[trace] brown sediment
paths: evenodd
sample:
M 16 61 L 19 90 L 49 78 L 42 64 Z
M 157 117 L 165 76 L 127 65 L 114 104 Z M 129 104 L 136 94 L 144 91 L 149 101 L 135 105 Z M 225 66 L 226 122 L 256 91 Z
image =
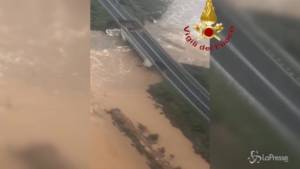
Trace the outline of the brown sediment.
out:
M 113 126 L 111 120 L 104 110 L 110 110 L 117 107 L 135 124 L 140 123 L 147 127 L 151 132 L 159 134 L 159 140 L 155 146 L 164 147 L 166 151 L 170 153 L 175 158 L 170 162 L 175 166 L 180 166 L 184 169 L 208 169 L 209 165 L 203 158 L 195 153 L 191 142 L 182 134 L 180 130 L 174 127 L 166 117 L 161 114 L 162 110 L 151 97 L 147 90 L 150 85 L 160 82 L 161 78 L 157 72 L 142 66 L 142 60 L 129 48 L 124 46 L 119 47 L 115 44 L 120 42 L 119 38 L 113 38 L 105 36 L 103 32 L 92 32 L 91 67 L 91 85 L 93 98 L 93 102 L 97 105 L 98 113 L 97 118 L 94 118 L 95 126 L 94 124 L 95 132 L 94 147 L 95 158 L 93 161 L 94 166 L 100 165 L 99 162 L 102 162 L 102 165 L 111 166 L 110 169 L 148 169 L 145 158 L 138 153 L 130 144 L 131 141 L 120 133 L 117 128 Z M 113 152 L 118 156 L 113 156 Z

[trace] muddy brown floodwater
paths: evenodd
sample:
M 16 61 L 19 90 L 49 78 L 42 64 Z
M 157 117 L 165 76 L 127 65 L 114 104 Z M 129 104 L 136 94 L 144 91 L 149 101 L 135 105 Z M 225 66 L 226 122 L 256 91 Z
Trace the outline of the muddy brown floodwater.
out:
M 205 169 L 209 166 L 202 158 L 193 152 L 192 144 L 186 139 L 178 129 L 174 128 L 166 118 L 160 114 L 161 110 L 155 107 L 155 103 L 146 91 L 149 85 L 160 81 L 161 77 L 154 71 L 144 68 L 135 53 L 117 39 L 109 38 L 100 32 L 91 34 L 91 52 L 89 44 L 89 4 L 81 0 L 54 0 L 50 1 L 30 0 L 25 1 L 4 0 L 0 2 L 0 106 L 0 168 L 7 169 L 143 169 L 149 169 L 145 158 L 139 154 L 131 144 L 130 140 L 114 126 L 110 117 L 105 113 L 104 109 L 119 108 L 135 123 L 143 123 L 151 132 L 160 134 L 158 145 L 164 147 L 169 154 L 173 154 L 174 158 L 171 162 L 183 169 Z M 91 71 L 92 107 L 100 113 L 96 115 L 90 111 L 90 69 Z M 91 55 L 91 59 L 87 56 Z
M 160 76 L 153 70 L 148 69 L 142 66 L 142 62 L 136 54 L 129 48 L 125 45 L 121 43 L 119 37 L 107 37 L 103 32 L 92 32 L 91 35 L 91 85 L 93 97 L 93 102 L 99 114 L 93 118 L 97 135 L 99 142 L 95 140 L 94 149 L 98 155 L 95 155 L 94 166 L 100 162 L 111 169 L 148 169 L 144 159 L 130 144 L 130 140 L 113 126 L 111 120 L 105 111 L 114 108 L 118 108 L 134 123 L 141 123 L 154 133 L 159 134 L 158 146 L 165 148 L 167 152 L 175 157 L 171 162 L 175 166 L 180 166 L 184 169 L 209 169 L 208 163 L 200 156 L 194 153 L 191 142 L 183 136 L 179 129 L 173 127 L 167 118 L 161 114 L 162 110 L 157 107 L 147 91 L 149 85 L 157 83 L 162 80 Z M 107 168 L 99 166 L 98 169 Z
M 45 1 L 37 0 L 18 1 L 14 0 L 0 0 L 0 7 L 0 121 L 0 169 L 86 169 L 89 156 L 89 71 L 89 23 L 87 19 L 89 15 L 89 4 L 80 0 L 68 0 L 64 1 L 58 0 Z

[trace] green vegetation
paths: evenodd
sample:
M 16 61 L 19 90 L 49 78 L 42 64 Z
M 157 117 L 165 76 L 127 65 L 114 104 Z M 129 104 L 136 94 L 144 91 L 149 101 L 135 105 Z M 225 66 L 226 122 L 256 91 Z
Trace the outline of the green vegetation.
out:
M 260 115 L 265 112 L 260 112 L 244 95 L 240 94 L 237 90 L 216 68 L 212 67 L 210 72 L 211 106 L 213 114 L 213 124 L 211 130 L 211 151 L 214 156 L 211 160 L 214 161 L 218 161 L 220 166 L 214 166 L 217 168 L 229 169 L 238 168 L 248 169 L 248 163 L 244 160 L 249 156 L 250 150 L 258 150 L 262 153 L 265 152 L 279 154 L 289 154 L 291 158 L 292 153 L 287 146 L 287 142 L 280 136 L 278 131 L 273 126 L 269 124 L 267 120 Z M 268 163 L 268 165 L 262 165 L 262 168 L 267 169 L 278 169 L 278 165 L 275 163 Z M 229 153 L 219 153 L 221 152 L 231 152 Z
M 134 16 L 140 20 L 142 22 L 143 22 L 148 19 L 158 19 L 167 9 L 168 2 L 165 0 L 150 0 L 152 1 L 146 0 L 119 0 L 120 4 Z M 109 15 L 97 0 L 91 0 L 91 4 L 90 8 L 91 12 L 91 17 L 90 24 L 91 30 L 103 30 L 108 27 L 114 27 L 116 26 L 112 19 Z
M 107 25 L 112 22 L 112 19 L 106 11 L 100 4 L 98 1 L 99 0 L 91 0 L 91 11 L 90 24 L 91 30 L 104 30 Z
M 153 96 L 157 103 L 161 104 L 163 106 L 163 110 L 166 116 L 175 127 L 179 128 L 182 132 L 193 144 L 195 152 L 202 155 L 209 162 L 209 127 L 207 123 L 203 121 L 202 117 L 199 114 L 173 87 L 168 81 L 164 81 L 160 83 L 153 85 L 149 88 L 149 93 Z M 188 66 L 188 68 L 195 76 L 201 82 L 205 82 L 207 87 L 207 74 L 208 72 L 206 68 L 201 71 L 195 71 L 199 68 Z
M 195 79 L 208 90 L 209 90 L 209 70 L 210 69 L 201 67 L 190 65 L 184 65 L 185 69 L 192 74 Z
M 142 22 L 148 19 L 154 18 L 155 19 L 159 19 L 163 13 L 167 10 L 167 7 L 170 2 L 171 1 L 165 0 L 150 0 L 152 1 L 146 0 L 120 0 L 120 3 L 133 15 L 138 18 Z
M 300 41 L 297 35 L 299 35 L 300 31 L 300 22 L 297 18 L 289 16 L 283 16 L 266 13 L 260 12 L 253 12 L 253 16 L 255 20 L 257 25 L 259 26 L 268 34 L 278 43 L 284 48 L 300 63 L 300 49 L 299 47 Z

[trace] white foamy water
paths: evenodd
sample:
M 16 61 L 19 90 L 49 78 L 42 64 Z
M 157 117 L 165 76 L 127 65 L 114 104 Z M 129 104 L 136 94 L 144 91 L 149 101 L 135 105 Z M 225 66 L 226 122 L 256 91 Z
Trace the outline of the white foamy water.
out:
M 151 23 L 147 24 L 147 28 L 156 39 L 175 60 L 180 63 L 190 64 L 205 67 L 209 67 L 209 53 L 196 49 L 186 42 L 185 38 L 185 34 L 183 30 L 187 25 L 192 26 L 199 22 L 201 13 L 205 4 L 205 0 L 174 0 L 169 6 L 167 11 L 163 15 L 161 19 L 155 24 Z M 208 44 L 208 40 L 203 39 L 199 42 L 202 44 Z M 193 34 L 193 29 L 191 29 L 191 30 Z M 195 32 L 195 38 L 197 35 Z

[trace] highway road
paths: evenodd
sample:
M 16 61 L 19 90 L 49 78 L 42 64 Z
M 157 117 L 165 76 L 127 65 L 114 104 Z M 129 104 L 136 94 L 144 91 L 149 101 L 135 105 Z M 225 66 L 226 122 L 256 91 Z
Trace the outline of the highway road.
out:
M 286 133 L 289 133 L 299 141 L 300 137 L 299 133 L 300 129 L 300 89 L 299 82 L 274 59 L 273 54 L 283 58 L 288 56 L 282 54 L 282 49 L 272 47 L 271 42 L 266 38 L 261 38 L 262 34 L 258 27 L 244 18 L 243 19 L 243 14 L 235 13 L 234 9 L 226 6 L 224 2 L 220 0 L 214 2 L 218 13 L 219 19 L 226 27 L 231 25 L 235 26 L 237 31 L 233 36 L 231 43 L 224 49 L 212 52 L 213 58 L 213 65 L 217 65 L 233 79 L 249 94 L 261 105 L 267 110 L 261 114 L 269 114 L 267 119 L 277 123 L 281 126 L 280 129 Z M 215 41 L 210 42 L 215 44 Z M 270 46 L 267 49 L 266 46 Z
M 150 34 L 144 29 L 142 25 L 137 19 L 132 16 L 115 0 L 99 0 L 100 3 L 108 12 L 120 26 L 127 35 L 130 40 L 132 46 L 140 53 L 147 56 L 148 58 L 162 74 L 183 96 L 200 114 L 208 123 L 210 120 L 209 96 L 209 92 L 200 84 L 194 79 L 190 73 L 186 71 L 183 67 L 171 58 L 164 49 L 160 46 L 158 42 L 152 38 Z M 137 29 L 127 27 L 130 22 L 137 25 Z

